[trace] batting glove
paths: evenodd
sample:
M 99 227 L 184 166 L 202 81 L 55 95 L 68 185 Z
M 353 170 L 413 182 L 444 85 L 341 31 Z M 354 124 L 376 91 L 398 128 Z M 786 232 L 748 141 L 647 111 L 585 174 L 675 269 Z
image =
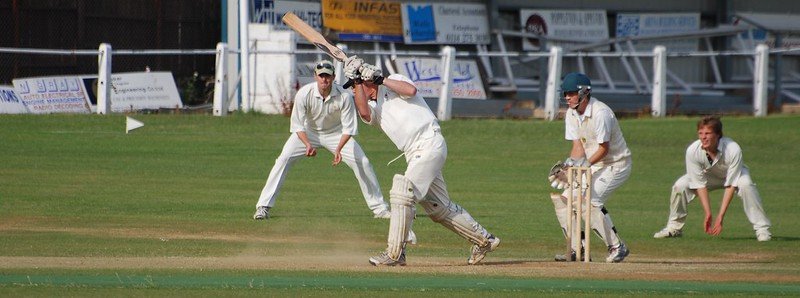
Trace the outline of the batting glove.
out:
M 361 75 L 361 79 L 365 81 L 370 81 L 378 85 L 382 84 L 383 78 L 381 69 L 376 66 L 364 63 L 360 70 Z
M 344 74 L 346 78 L 352 80 L 360 78 L 360 74 L 359 71 L 364 63 L 363 59 L 359 58 L 355 55 L 354 55 L 347 58 L 344 62 Z

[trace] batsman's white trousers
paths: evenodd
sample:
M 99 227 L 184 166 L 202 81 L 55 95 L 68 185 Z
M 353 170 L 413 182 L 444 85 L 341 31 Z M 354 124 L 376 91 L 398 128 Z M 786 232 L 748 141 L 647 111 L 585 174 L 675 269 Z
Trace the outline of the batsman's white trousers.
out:
M 451 201 L 442 172 L 447 156 L 447 145 L 438 128 L 432 129 L 423 133 L 410 149 L 404 152 L 408 167 L 404 174 L 405 178 L 411 181 L 414 187 L 414 195 L 417 203 L 426 201 L 422 204 L 440 204 L 440 206 L 451 206 L 463 214 L 472 230 L 471 232 L 456 231 L 460 236 L 470 239 L 477 237 L 483 238 L 481 242 L 485 243 L 491 234 L 481 225 L 462 207 Z
M 753 226 L 754 231 L 766 230 L 770 228 L 771 222 L 767 217 L 762 206 L 762 201 L 755 184 L 752 180 L 748 168 L 743 168 L 739 177 L 735 184 L 738 185 L 737 195 L 741 198 L 745 214 Z M 688 174 L 679 178 L 673 186 L 670 198 L 670 212 L 667 227 L 672 230 L 678 230 L 682 229 L 685 223 L 687 215 L 687 204 L 696 198 L 696 192 L 689 188 L 690 179 Z M 708 177 L 706 186 L 709 191 L 724 188 L 724 180 L 717 177 Z
M 380 189 L 377 177 L 365 153 L 355 139 L 351 138 L 344 146 L 341 151 L 342 161 L 353 170 L 368 207 L 376 214 L 388 209 Z M 306 147 L 294 132 L 286 142 L 269 175 L 256 206 L 264 206 L 273 207 L 281 186 L 291 166 L 301 158 L 305 158 Z M 341 134 L 321 134 L 306 131 L 309 142 L 316 148 L 323 147 L 333 153 L 341 140 Z

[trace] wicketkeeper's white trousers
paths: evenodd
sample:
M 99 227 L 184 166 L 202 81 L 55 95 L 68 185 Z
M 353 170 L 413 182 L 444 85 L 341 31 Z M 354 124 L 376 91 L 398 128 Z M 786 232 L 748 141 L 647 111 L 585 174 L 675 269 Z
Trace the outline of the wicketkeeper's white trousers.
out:
M 618 245 L 622 242 L 612 221 L 604 205 L 608 200 L 613 192 L 625 182 L 630 176 L 632 169 L 632 162 L 631 157 L 610 165 L 592 167 L 592 174 L 591 203 L 593 207 L 591 225 L 593 230 L 600 236 L 607 246 L 614 246 Z M 567 212 L 574 212 L 574 208 L 568 208 L 566 204 L 566 199 L 569 190 L 565 189 L 560 199 L 553 198 L 556 214 L 563 231 L 566 231 L 567 216 Z M 575 189 L 573 196 L 577 197 L 581 192 Z M 573 249 L 577 249 L 576 243 L 573 243 Z
M 388 209 L 380 189 L 377 177 L 365 153 L 355 139 L 351 138 L 341 150 L 342 161 L 353 170 L 368 207 L 376 214 Z M 264 206 L 273 207 L 281 186 L 291 166 L 301 158 L 305 157 L 306 147 L 294 132 L 286 142 L 279 157 L 275 161 L 256 206 Z M 341 134 L 322 134 L 306 131 L 309 142 L 316 148 L 323 147 L 329 151 L 334 152 L 341 138 Z
M 742 199 L 744 211 L 755 231 L 767 230 L 771 227 L 771 222 L 767 217 L 762 206 L 762 201 L 755 184 L 752 180 L 748 168 L 743 168 L 739 178 L 735 184 L 739 186 L 736 194 Z M 683 228 L 688 213 L 687 206 L 696 196 L 696 192 L 689 188 L 690 179 L 688 174 L 681 177 L 674 183 L 670 197 L 670 212 L 667 227 L 672 230 L 679 230 Z M 708 177 L 706 186 L 709 191 L 724 188 L 724 180 L 716 177 Z

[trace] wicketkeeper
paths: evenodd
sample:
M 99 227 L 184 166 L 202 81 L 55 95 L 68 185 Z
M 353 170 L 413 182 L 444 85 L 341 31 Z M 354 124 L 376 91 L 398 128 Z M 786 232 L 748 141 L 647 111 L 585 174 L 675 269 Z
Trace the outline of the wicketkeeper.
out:
M 609 254 L 605 262 L 614 263 L 623 261 L 630 251 L 620 238 L 608 212 L 604 205 L 614 191 L 628 179 L 632 165 L 631 155 L 617 120 L 612 110 L 605 104 L 591 96 L 591 83 L 589 78 L 581 73 L 569 73 L 562 80 L 561 88 L 568 107 L 565 122 L 565 138 L 573 143 L 569 157 L 565 162 L 556 164 L 551 170 L 549 177 L 552 186 L 561 190 L 566 186 L 567 180 L 565 169 L 572 166 L 590 166 L 592 174 L 591 189 L 591 226 L 595 233 L 606 243 Z M 575 212 L 573 206 L 567 206 L 566 191 L 561 195 L 551 195 L 557 217 L 565 236 L 567 232 L 567 212 Z M 583 249 L 583 241 L 572 242 L 572 256 L 556 255 L 556 261 L 576 260 L 576 249 Z

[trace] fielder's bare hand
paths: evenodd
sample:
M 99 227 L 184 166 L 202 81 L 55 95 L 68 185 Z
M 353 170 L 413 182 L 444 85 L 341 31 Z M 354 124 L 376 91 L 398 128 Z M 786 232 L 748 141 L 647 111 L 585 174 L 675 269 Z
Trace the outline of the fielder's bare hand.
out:
M 336 151 L 334 154 L 334 159 L 333 157 L 332 165 L 334 166 L 338 165 L 341 161 L 342 160 L 342 156 L 340 151 Z
M 312 157 L 316 156 L 317 153 L 316 148 L 315 148 L 311 146 L 306 146 L 306 156 L 308 157 Z

